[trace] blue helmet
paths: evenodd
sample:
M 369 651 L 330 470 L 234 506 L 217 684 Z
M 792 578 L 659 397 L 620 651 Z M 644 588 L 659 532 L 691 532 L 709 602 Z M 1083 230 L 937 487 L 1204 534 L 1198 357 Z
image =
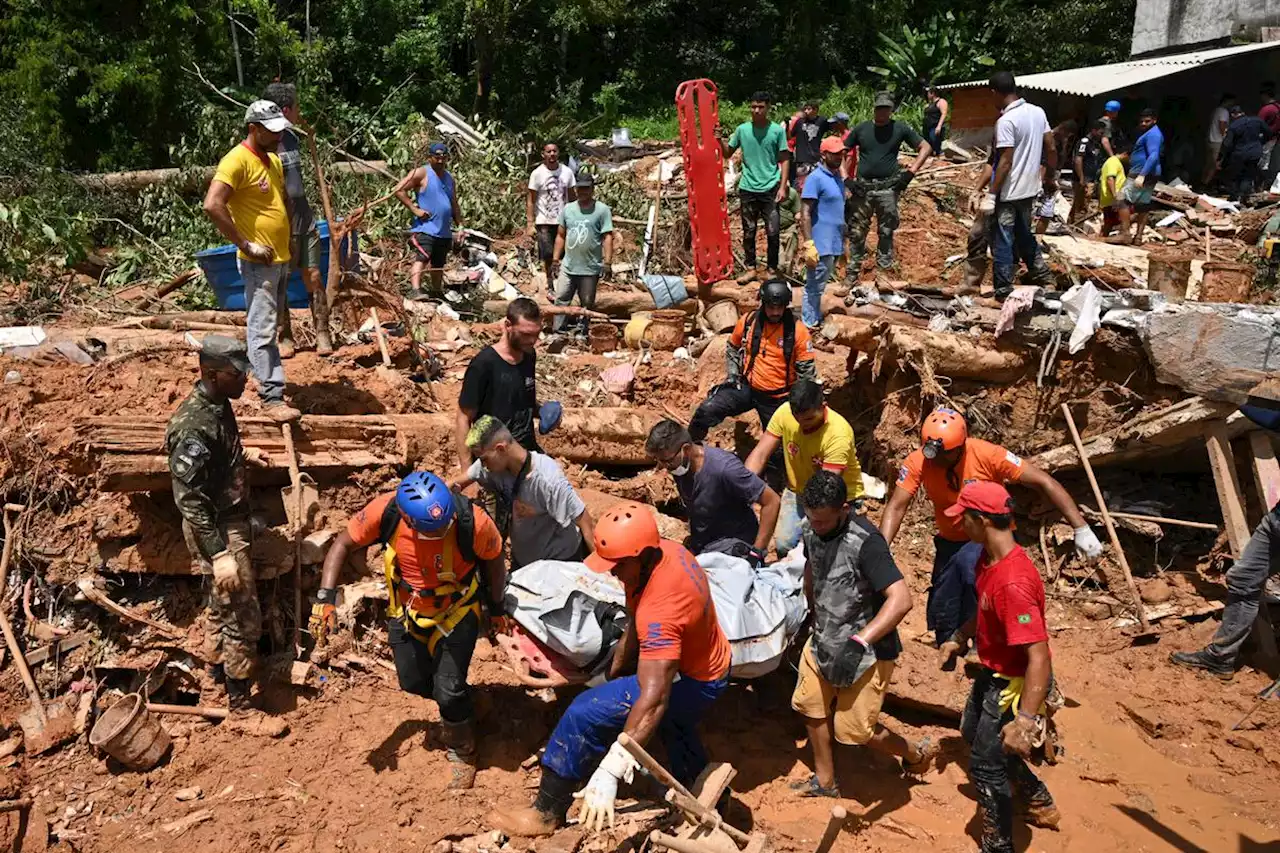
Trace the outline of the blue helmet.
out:
M 435 533 L 446 529 L 452 521 L 455 513 L 454 499 L 451 491 L 444 481 L 433 473 L 415 471 L 403 479 L 396 492 L 397 507 L 410 526 L 420 533 Z
M 1104 107 L 1104 112 L 1118 112 L 1121 110 L 1122 106 L 1121 102 L 1117 100 L 1109 100 Z

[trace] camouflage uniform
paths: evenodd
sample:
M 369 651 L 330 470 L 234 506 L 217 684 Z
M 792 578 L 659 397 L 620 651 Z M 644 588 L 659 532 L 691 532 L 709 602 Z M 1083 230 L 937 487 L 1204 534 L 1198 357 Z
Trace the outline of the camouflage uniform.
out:
M 873 214 L 876 218 L 878 239 L 877 266 L 882 270 L 891 268 L 894 262 L 893 240 L 899 221 L 898 199 L 901 190 L 898 185 L 899 177 L 889 179 L 864 181 L 860 179 L 846 181 L 846 186 L 850 189 L 851 195 L 846 204 L 846 219 L 849 238 L 849 265 L 850 275 L 856 277 L 858 269 L 867 252 L 866 241 L 870 228 Z
M 228 678 L 241 681 L 252 676 L 262 619 L 250 559 L 250 528 L 245 456 L 230 401 L 214 401 L 201 380 L 170 419 L 166 433 L 166 450 L 173 482 L 174 500 L 182 515 L 184 538 L 208 585 L 206 624 L 206 649 L 211 663 L 222 663 Z M 236 555 L 243 589 L 229 594 L 217 591 L 211 583 L 213 557 L 226 549 Z

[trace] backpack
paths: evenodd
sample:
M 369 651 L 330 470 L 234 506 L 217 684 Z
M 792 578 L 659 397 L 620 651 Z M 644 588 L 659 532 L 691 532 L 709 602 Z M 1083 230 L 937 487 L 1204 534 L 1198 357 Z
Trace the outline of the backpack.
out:
M 785 365 L 784 372 L 788 383 L 779 389 L 757 389 L 762 393 L 775 396 L 786 393 L 794 379 L 794 371 L 793 358 L 795 346 L 795 334 L 796 322 L 794 314 L 788 307 L 784 312 L 782 320 L 783 330 L 783 352 Z M 749 356 L 742 375 L 749 380 L 754 363 L 759 353 L 765 322 L 761 321 L 763 307 L 751 314 L 744 328 L 744 337 L 750 337 Z

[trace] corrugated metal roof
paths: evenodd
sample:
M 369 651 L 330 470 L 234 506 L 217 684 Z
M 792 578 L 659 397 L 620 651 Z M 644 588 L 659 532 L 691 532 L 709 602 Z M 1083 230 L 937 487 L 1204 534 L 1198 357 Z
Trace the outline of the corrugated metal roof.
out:
M 1263 42 L 1104 65 L 1016 76 L 1019 89 L 1030 89 L 1091 97 L 1122 90 L 1132 86 L 1190 69 L 1248 53 L 1280 48 L 1280 42 Z M 984 79 L 940 86 L 940 90 L 986 86 L 989 82 Z

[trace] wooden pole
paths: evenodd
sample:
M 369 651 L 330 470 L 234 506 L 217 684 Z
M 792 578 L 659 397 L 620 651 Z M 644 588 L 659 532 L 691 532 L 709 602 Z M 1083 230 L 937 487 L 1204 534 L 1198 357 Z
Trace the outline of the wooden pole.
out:
M 834 844 L 848 817 L 847 809 L 838 805 L 832 807 L 827 825 L 823 835 L 814 853 L 828 853 Z
M 195 706 L 154 703 L 147 703 L 146 707 L 149 712 L 161 714 L 200 716 L 212 719 L 225 719 L 228 715 L 228 709 L 205 706 Z
M 1111 542 L 1123 572 L 1132 602 L 1132 606 L 1138 617 L 1142 633 L 1149 633 L 1151 628 L 1124 552 L 1120 544 L 1113 522 L 1098 484 L 1068 405 L 1064 403 L 1061 407 L 1073 441 L 1081 460 Z
M 1118 518 L 1139 521 L 1145 521 L 1197 529 L 1217 531 L 1221 529 L 1220 525 L 1164 517 L 1112 511 L 1110 515 L 1114 518 Z
M 750 836 L 735 827 L 724 823 L 718 813 L 713 809 L 705 806 L 660 763 L 655 759 L 637 742 L 624 732 L 618 735 L 617 742 L 621 745 L 661 784 L 666 785 L 675 796 L 672 798 L 681 809 L 694 813 L 704 823 L 722 830 L 737 842 L 744 844 L 751 842 Z

